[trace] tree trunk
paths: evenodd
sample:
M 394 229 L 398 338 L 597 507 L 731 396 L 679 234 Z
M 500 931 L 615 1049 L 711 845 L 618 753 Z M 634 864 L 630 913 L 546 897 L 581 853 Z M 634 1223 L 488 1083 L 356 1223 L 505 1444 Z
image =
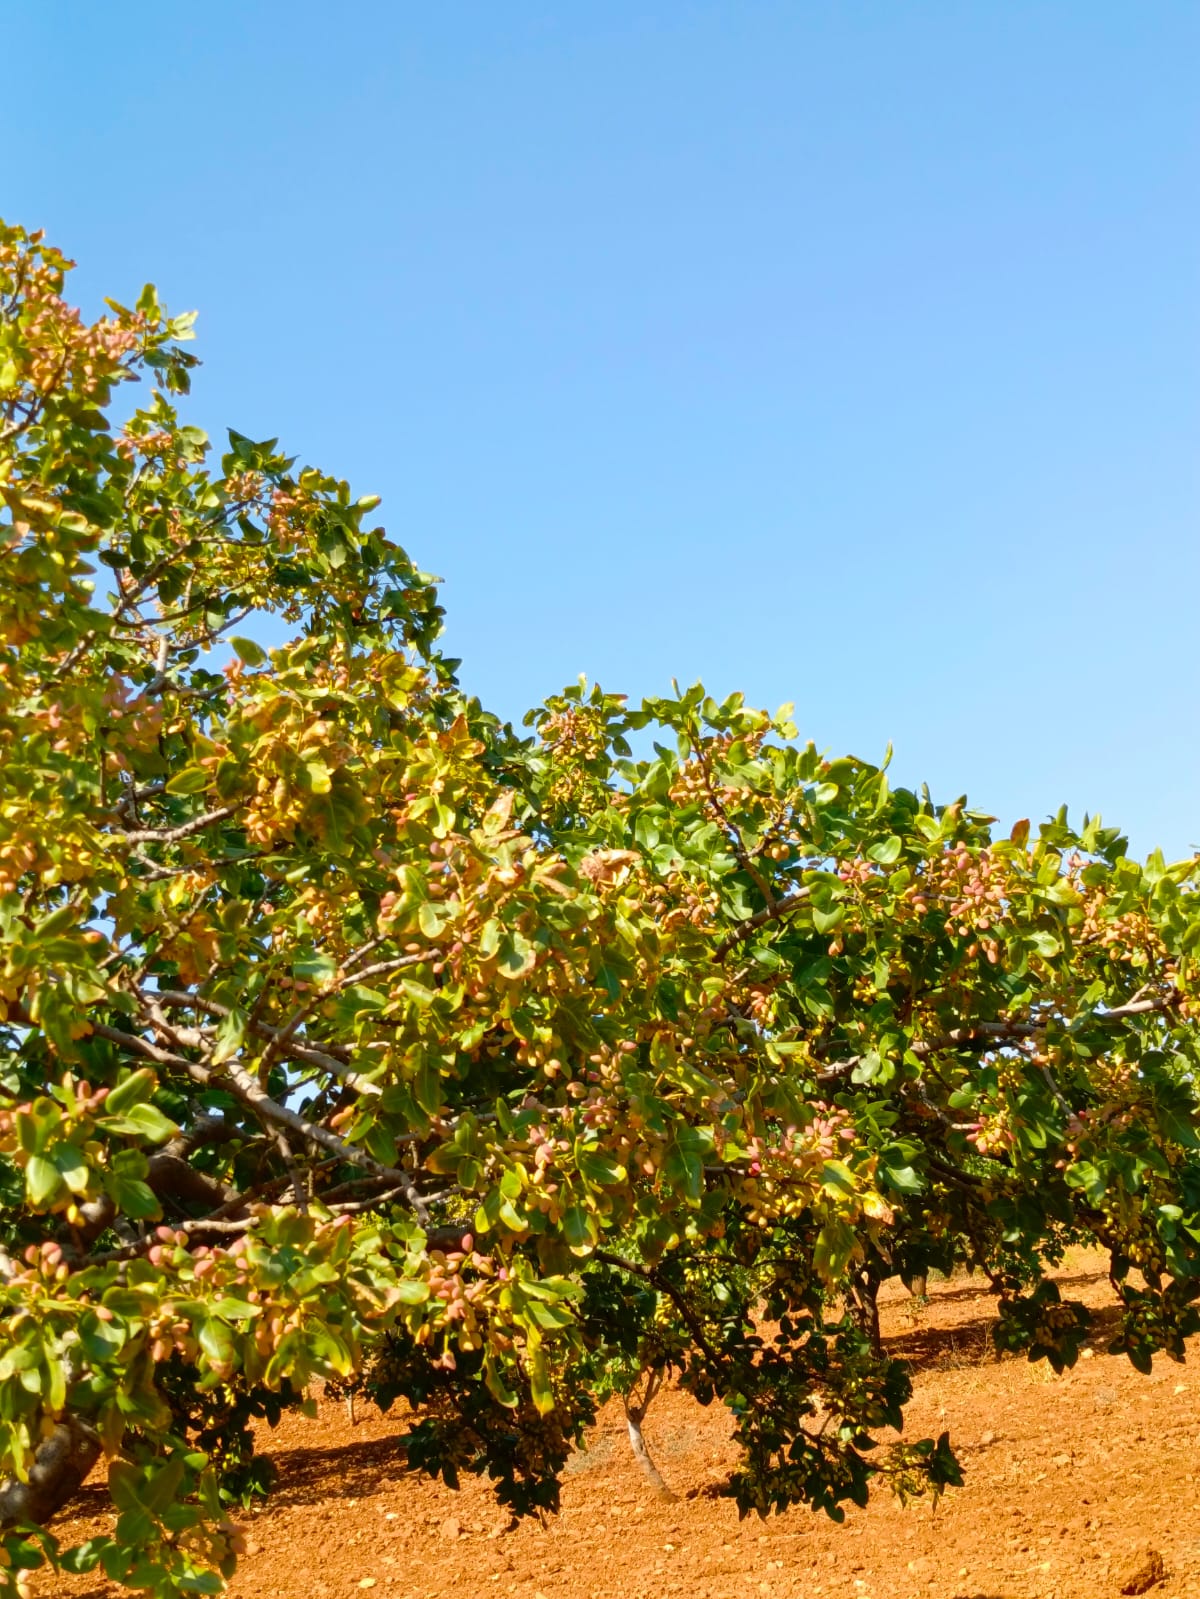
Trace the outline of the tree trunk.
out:
M 862 1331 L 867 1336 L 876 1355 L 882 1354 L 882 1344 L 878 1303 L 878 1296 L 881 1280 L 877 1274 L 868 1267 L 854 1274 L 849 1300 L 849 1305 L 854 1319 Z
M 10 1479 L 0 1483 L 0 1530 L 20 1522 L 44 1525 L 72 1498 L 82 1485 L 101 1453 L 101 1440 L 72 1417 L 66 1416 L 36 1450 L 28 1482 Z
M 662 1477 L 648 1449 L 641 1429 L 647 1411 L 659 1386 L 659 1373 L 650 1373 L 643 1399 L 640 1403 L 633 1402 L 629 1396 L 623 1396 L 629 1440 L 633 1454 L 648 1482 L 660 1498 L 669 1502 L 675 1502 L 678 1496 L 671 1490 Z

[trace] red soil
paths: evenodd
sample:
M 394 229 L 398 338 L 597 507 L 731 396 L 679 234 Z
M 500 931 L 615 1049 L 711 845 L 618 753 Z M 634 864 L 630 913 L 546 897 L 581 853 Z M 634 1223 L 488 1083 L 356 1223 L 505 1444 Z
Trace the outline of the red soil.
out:
M 291 1413 L 262 1442 L 281 1468 L 279 1486 L 267 1506 L 242 1518 L 249 1544 L 231 1591 L 235 1599 L 344 1599 L 373 1591 L 381 1599 L 616 1599 L 677 1594 L 703 1599 L 755 1599 L 758 1595 L 832 1599 L 1103 1599 L 1154 1575 L 1150 1551 L 1160 1551 L 1166 1575 L 1149 1589 L 1156 1599 L 1200 1596 L 1200 1376 L 1159 1356 L 1148 1378 L 1098 1349 L 1061 1378 L 1019 1359 L 998 1360 L 987 1337 L 994 1307 L 981 1281 L 931 1284 L 930 1306 L 917 1313 L 899 1286 L 884 1291 L 884 1333 L 892 1350 L 912 1362 L 916 1387 L 905 1431 L 916 1438 L 949 1428 L 968 1480 L 935 1510 L 925 1503 L 902 1508 L 883 1491 L 840 1527 L 806 1510 L 740 1523 L 730 1502 L 704 1495 L 733 1462 L 727 1417 L 719 1405 L 704 1409 L 676 1390 L 661 1394 L 647 1418 L 646 1437 L 679 1502 L 654 1498 L 631 1457 L 620 1412 L 605 1411 L 586 1451 L 571 1461 L 558 1519 L 511 1529 L 483 1483 L 469 1481 L 459 1493 L 405 1471 L 394 1441 L 401 1422 L 369 1410 L 351 1427 L 343 1405 L 323 1401 L 316 1421 Z M 1098 1257 L 1076 1255 L 1060 1274 L 1066 1291 L 1099 1307 L 1112 1300 Z M 87 1488 L 76 1517 L 54 1528 L 66 1544 L 106 1529 L 103 1487 Z M 116 1590 L 96 1579 L 45 1576 L 34 1590 L 39 1599 L 114 1599 Z

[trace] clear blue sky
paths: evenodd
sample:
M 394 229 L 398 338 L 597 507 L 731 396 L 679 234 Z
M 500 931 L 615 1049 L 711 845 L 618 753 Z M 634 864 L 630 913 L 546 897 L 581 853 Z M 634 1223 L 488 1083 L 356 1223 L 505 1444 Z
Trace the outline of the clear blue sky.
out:
M 793 699 L 804 736 L 874 758 L 893 740 L 896 776 L 1015 817 L 1090 807 L 1175 856 L 1200 843 L 1197 599 L 1200 564 L 1200 8 L 1185 0 L 955 3 L 597 3 L 109 4 L 27 0 L 6 15 L 5 215 L 47 229 L 78 261 L 85 304 L 156 281 L 174 309 L 199 307 L 202 358 L 194 420 L 270 437 L 383 497 L 388 529 L 445 582 L 451 641 L 469 687 L 510 717 L 580 673 L 636 696 L 697 678 L 771 706 Z

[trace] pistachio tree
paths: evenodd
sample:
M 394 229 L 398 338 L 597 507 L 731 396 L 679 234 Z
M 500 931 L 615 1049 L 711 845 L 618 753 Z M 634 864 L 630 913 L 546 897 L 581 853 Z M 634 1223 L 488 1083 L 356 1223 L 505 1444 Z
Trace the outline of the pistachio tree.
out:
M 744 1511 L 863 1504 L 875 1478 L 910 1496 L 959 1480 L 949 1441 L 900 1436 L 910 1379 L 872 1335 L 873 1291 L 884 1277 L 970 1261 L 993 1280 L 1004 1346 L 1068 1365 L 1087 1333 L 1087 1310 L 1061 1299 L 1047 1270 L 1074 1239 L 1104 1247 L 1120 1312 L 1116 1342 L 1143 1369 L 1157 1349 L 1181 1358 L 1200 1283 L 1200 1176 L 1196 1096 L 1198 863 L 1132 862 L 1117 832 L 1065 816 L 999 833 L 987 815 L 889 784 L 885 764 L 826 757 L 799 742 L 791 720 L 692 689 L 641 705 L 577 684 L 512 730 L 463 693 L 439 647 L 437 590 L 343 483 L 234 432 L 222 455 L 179 412 L 193 369 L 190 318 L 168 316 L 152 289 L 88 322 L 63 297 L 69 263 L 38 235 L 0 227 L 0 1592 L 46 1559 L 155 1594 L 219 1592 L 237 1557 L 236 1504 L 268 1484 L 253 1425 L 325 1383 L 363 1384 L 397 1412 L 407 1463 L 445 1476 L 484 1471 L 515 1511 L 554 1509 L 562 1467 L 607 1395 L 622 1392 L 636 1415 L 665 1376 L 728 1410 L 740 1460 L 724 1489 Z M 111 1531 L 61 1549 L 53 1521 L 93 1470 L 109 1484 Z

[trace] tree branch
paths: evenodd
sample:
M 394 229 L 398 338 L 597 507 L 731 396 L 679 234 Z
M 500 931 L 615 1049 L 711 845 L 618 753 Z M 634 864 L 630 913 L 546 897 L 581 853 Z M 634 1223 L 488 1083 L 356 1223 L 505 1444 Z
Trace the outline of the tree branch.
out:
M 134 829 L 122 833 L 105 835 L 109 842 L 124 845 L 134 845 L 148 843 L 170 844 L 188 837 L 216 823 L 234 816 L 237 808 L 233 806 L 225 806 L 204 814 L 171 828 L 159 829 Z
M 666 1294 L 672 1300 L 689 1329 L 696 1344 L 714 1369 L 721 1366 L 722 1358 L 710 1342 L 699 1320 L 685 1295 L 653 1268 L 607 1251 L 594 1250 L 593 1258 L 639 1277 Z
M 1009 1043 L 1019 1043 L 1041 1035 L 1054 1017 L 1048 1016 L 1037 1021 L 1020 1022 L 1007 1020 L 985 1021 L 953 1029 L 934 1039 L 914 1041 L 907 1046 L 908 1051 L 923 1060 L 949 1049 L 985 1050 Z M 1172 1010 L 1181 1002 L 1182 996 L 1176 988 L 1167 994 L 1131 1001 L 1125 1005 L 1090 1013 L 1086 1020 L 1103 1025 L 1139 1016 Z M 824 1065 L 818 1076 L 819 1081 L 832 1081 L 851 1072 L 863 1059 L 862 1054 Z M 1065 1025 L 1072 1026 L 1081 1020 L 1080 1015 L 1067 1019 Z
M 765 907 L 760 911 L 736 924 L 729 934 L 718 944 L 715 953 L 720 960 L 743 939 L 751 933 L 771 921 L 780 919 L 810 898 L 809 886 L 801 886 L 792 893 Z
M 347 1070 L 347 1064 L 325 1050 L 284 1036 L 288 1029 L 278 1029 L 252 1016 L 247 1021 L 248 1030 L 265 1040 L 275 1052 L 328 1072 L 361 1094 L 380 1095 L 383 1090 L 360 1074 Z M 194 1009 L 219 1019 L 227 1019 L 232 1013 L 230 1007 L 198 995 L 176 990 L 159 990 L 137 995 L 150 1012 L 154 1003 L 168 1009 Z
M 9 1479 L 0 1484 L 0 1531 L 21 1523 L 44 1524 L 74 1496 L 100 1456 L 102 1446 L 99 1436 L 68 1411 L 38 1447 L 26 1481 Z
M 264 1122 L 296 1133 L 309 1143 L 318 1145 L 350 1164 L 356 1165 L 376 1176 L 387 1177 L 395 1182 L 420 1220 L 428 1220 L 427 1207 L 408 1173 L 384 1165 L 356 1146 L 347 1143 L 328 1129 L 312 1122 L 272 1099 L 249 1072 L 230 1060 L 218 1068 L 207 1067 L 172 1051 L 166 1050 L 134 1034 L 127 1033 L 95 1022 L 92 1030 L 98 1035 L 154 1062 L 182 1069 L 202 1084 L 227 1083 L 236 1097 Z

